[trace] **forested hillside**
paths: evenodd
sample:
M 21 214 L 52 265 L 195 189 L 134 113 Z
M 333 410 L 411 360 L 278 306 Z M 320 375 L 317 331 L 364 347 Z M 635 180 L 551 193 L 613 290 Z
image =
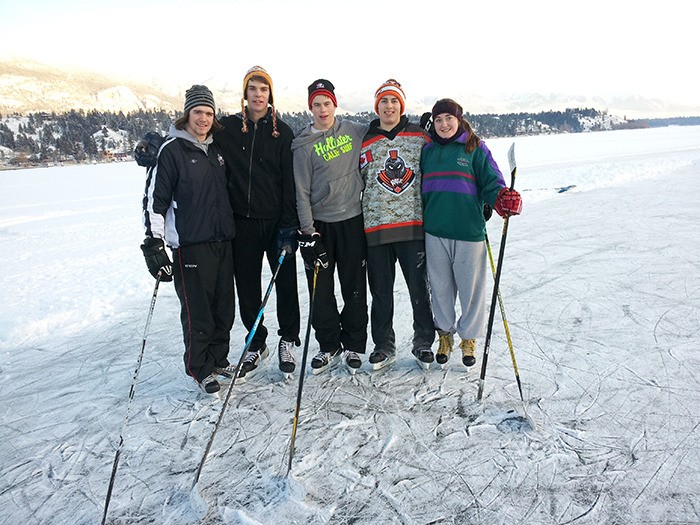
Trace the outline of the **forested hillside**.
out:
M 99 162 L 131 159 L 135 143 L 148 131 L 157 131 L 164 134 L 179 114 L 162 111 L 138 111 L 126 114 L 122 112 L 72 111 L 63 114 L 47 113 L 34 113 L 24 116 L 18 115 L 0 116 L 0 167 L 21 167 L 73 162 Z M 536 113 L 486 114 L 465 114 L 478 134 L 484 138 L 509 136 L 599 131 L 630 127 L 647 127 L 669 125 L 700 125 L 700 118 L 666 119 L 638 121 L 627 121 L 597 110 L 576 108 L 563 111 L 551 111 Z M 281 118 L 297 132 L 310 121 L 309 112 L 281 113 Z M 373 112 L 362 112 L 352 115 L 340 116 L 364 123 L 377 117 Z M 412 121 L 418 122 L 421 115 L 408 115 Z

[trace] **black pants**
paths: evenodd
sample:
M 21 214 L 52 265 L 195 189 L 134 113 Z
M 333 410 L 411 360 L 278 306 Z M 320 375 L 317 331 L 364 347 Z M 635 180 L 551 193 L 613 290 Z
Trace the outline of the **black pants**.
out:
M 364 354 L 366 348 L 368 316 L 367 310 L 366 257 L 366 243 L 362 215 L 347 220 L 333 223 L 314 221 L 314 226 L 321 235 L 322 242 L 328 254 L 329 266 L 319 271 L 316 286 L 314 312 L 312 322 L 321 351 L 326 352 L 335 352 L 342 343 L 344 349 Z M 339 313 L 335 293 L 335 272 L 336 266 L 344 305 Z M 306 269 L 306 273 L 310 291 L 313 284 L 313 270 Z
M 252 329 L 260 309 L 262 301 L 262 287 L 261 282 L 263 257 L 266 255 L 272 273 L 276 268 L 280 254 L 277 249 L 278 220 L 252 219 L 236 216 L 236 236 L 234 240 L 234 250 L 233 265 L 241 319 L 248 332 Z M 278 334 L 287 340 L 298 341 L 300 325 L 300 319 L 296 269 L 296 255 L 292 254 L 286 256 L 275 283 L 277 306 Z M 254 335 L 250 348 L 256 351 L 265 344 L 268 333 L 263 316 Z
M 376 350 L 391 354 L 396 353 L 395 334 L 393 328 L 394 300 L 394 288 L 397 259 L 400 266 L 408 288 L 413 314 L 413 349 L 429 349 L 435 339 L 435 332 L 427 279 L 425 245 L 423 241 L 407 241 L 368 247 L 367 260 L 370 292 L 372 296 L 371 315 L 372 337 Z
M 196 244 L 178 248 L 173 251 L 174 266 L 173 271 L 175 289 L 181 304 L 181 321 L 185 348 L 184 361 L 186 373 L 200 382 L 213 372 L 213 367 L 228 367 L 230 332 L 234 321 L 235 309 L 234 286 L 232 266 L 232 241 L 221 242 Z

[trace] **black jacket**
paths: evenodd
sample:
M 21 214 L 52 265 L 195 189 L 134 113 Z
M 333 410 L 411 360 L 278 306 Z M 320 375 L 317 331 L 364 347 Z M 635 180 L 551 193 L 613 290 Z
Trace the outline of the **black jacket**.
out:
M 267 115 L 254 124 L 249 118 L 247 134 L 242 132 L 242 119 L 241 114 L 226 116 L 220 121 L 224 128 L 215 135 L 216 142 L 220 147 L 227 165 L 229 194 L 234 214 L 249 218 L 280 220 L 279 226 L 283 228 L 298 226 L 291 146 L 294 134 L 290 127 L 277 118 L 277 129 L 281 135 L 277 138 L 272 137 L 273 127 L 271 108 Z
M 208 145 L 207 153 L 192 140 L 170 136 L 161 148 L 156 166 L 148 171 L 145 195 L 143 201 L 144 223 L 147 236 L 163 238 L 171 248 L 198 243 L 232 240 L 235 235 L 235 226 L 227 190 L 226 164 L 218 146 L 215 142 Z M 185 137 L 188 133 L 174 131 L 174 136 Z

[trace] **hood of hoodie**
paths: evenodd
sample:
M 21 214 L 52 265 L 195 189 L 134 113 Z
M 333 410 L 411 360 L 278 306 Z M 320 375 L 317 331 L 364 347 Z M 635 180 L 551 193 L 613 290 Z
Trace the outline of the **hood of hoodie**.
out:
M 335 118 L 333 125 L 328 129 L 324 131 L 313 130 L 313 124 L 307 124 L 307 126 L 301 130 L 292 142 L 292 151 L 307 145 L 323 136 L 330 136 L 337 135 L 340 130 L 341 123 L 342 121 L 337 118 Z
M 206 153 L 208 152 L 208 146 L 213 142 L 213 138 L 212 134 L 209 134 L 204 141 L 201 142 L 195 137 L 185 130 L 180 130 L 171 125 L 168 136 L 175 138 L 180 138 L 185 140 L 194 144 L 201 149 Z

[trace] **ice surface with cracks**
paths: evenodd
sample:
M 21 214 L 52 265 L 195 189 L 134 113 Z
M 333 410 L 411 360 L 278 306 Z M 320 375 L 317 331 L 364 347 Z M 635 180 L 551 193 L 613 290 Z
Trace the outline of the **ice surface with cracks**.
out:
M 183 373 L 177 298 L 171 285 L 162 284 L 149 334 L 108 517 L 112 524 L 465 524 L 623 524 L 700 523 L 700 413 L 699 356 L 700 251 L 697 244 L 700 184 L 700 127 L 669 128 L 486 140 L 507 179 L 506 150 L 515 141 L 518 170 L 516 185 L 524 197 L 524 215 L 511 219 L 501 286 L 529 412 L 540 423 L 534 432 L 520 424 L 520 401 L 498 311 L 482 403 L 475 402 L 483 339 L 478 342 L 477 366 L 468 372 L 454 354 L 446 369 L 420 370 L 410 355 L 410 304 L 402 277 L 397 275 L 395 324 L 400 356 L 392 367 L 373 373 L 366 362 L 354 378 L 342 367 L 324 375 L 306 375 L 291 483 L 285 477 L 298 375 L 285 382 L 272 356 L 259 374 L 236 388 L 198 485 L 209 510 L 199 521 L 187 497 L 198 463 L 221 406 L 219 397 L 206 397 Z M 138 247 L 143 237 L 140 222 L 144 172 L 133 163 L 0 171 L 0 244 L 3 273 L 0 309 L 0 511 L 7 524 L 99 524 L 153 284 Z M 232 334 L 232 359 L 238 359 L 246 334 L 237 318 Z M 502 221 L 495 215 L 488 224 L 490 240 L 497 254 Z M 272 335 L 276 330 L 274 292 L 264 317 Z M 302 320 L 308 311 L 308 295 L 300 273 Z

